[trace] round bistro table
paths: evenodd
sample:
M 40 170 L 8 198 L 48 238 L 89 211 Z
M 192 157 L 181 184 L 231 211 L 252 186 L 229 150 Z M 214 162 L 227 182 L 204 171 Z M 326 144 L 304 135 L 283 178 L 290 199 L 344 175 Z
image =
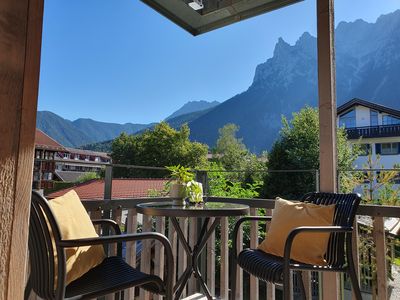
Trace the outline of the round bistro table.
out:
M 199 257 L 206 244 L 207 241 L 220 221 L 221 217 L 236 216 L 245 215 L 249 213 L 249 205 L 218 202 L 205 202 L 199 205 L 174 206 L 172 202 L 152 202 L 150 203 L 137 204 L 137 212 L 145 215 L 170 217 L 173 226 L 177 233 L 178 239 L 183 246 L 187 256 L 187 261 L 188 265 L 186 269 L 180 277 L 174 287 L 175 299 L 179 299 L 187 282 L 193 274 L 200 284 L 208 299 L 213 299 L 211 294 L 200 272 L 198 263 Z M 184 235 L 176 217 L 205 218 L 193 249 L 192 249 Z M 211 217 L 215 218 L 209 228 L 207 229 Z

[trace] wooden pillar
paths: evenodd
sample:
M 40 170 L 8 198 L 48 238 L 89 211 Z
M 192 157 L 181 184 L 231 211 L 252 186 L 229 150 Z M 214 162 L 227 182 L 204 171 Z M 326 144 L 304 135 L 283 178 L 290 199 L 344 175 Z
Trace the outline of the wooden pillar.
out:
M 319 109 L 320 137 L 320 190 L 323 192 L 336 192 L 337 188 L 337 165 L 336 132 L 336 91 L 334 37 L 334 0 L 317 0 L 317 18 L 318 72 Z M 323 299 L 339 299 L 339 278 L 338 274 L 326 272 L 323 275 Z
M 34 151 L 34 145 L 40 61 L 41 36 L 43 13 L 43 0 L 0 0 L 0 7 L 0 158 L 0 285 L 0 299 L 23 299 L 24 285 L 26 278 L 27 246 Z

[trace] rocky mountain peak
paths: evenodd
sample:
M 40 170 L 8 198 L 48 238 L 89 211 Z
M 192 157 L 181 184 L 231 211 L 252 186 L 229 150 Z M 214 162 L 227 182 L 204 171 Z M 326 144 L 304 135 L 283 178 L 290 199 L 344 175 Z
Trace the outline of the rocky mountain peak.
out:
M 278 40 L 277 44 L 275 46 L 274 53 L 274 57 L 282 55 L 290 51 L 291 46 L 290 45 L 290 44 L 285 41 L 284 40 L 281 36 Z
M 316 106 L 318 99 L 317 70 L 317 39 L 306 31 L 292 46 L 280 37 L 275 46 L 273 56 L 257 66 L 252 84 L 248 90 L 229 99 L 218 106 L 218 110 L 212 111 L 193 121 L 190 126 L 193 139 L 213 145 L 217 139 L 218 129 L 227 123 L 234 123 L 240 126 L 239 133 L 247 147 L 255 151 L 269 149 L 277 137 L 281 126 L 281 115 L 291 117 L 292 113 L 299 110 L 306 105 Z M 336 30 L 336 39 L 337 101 L 339 105 L 353 98 L 359 98 L 378 103 L 396 109 L 400 109 L 400 81 L 399 77 L 400 61 L 400 10 L 393 13 L 382 16 L 374 23 L 358 20 L 351 22 L 340 22 Z

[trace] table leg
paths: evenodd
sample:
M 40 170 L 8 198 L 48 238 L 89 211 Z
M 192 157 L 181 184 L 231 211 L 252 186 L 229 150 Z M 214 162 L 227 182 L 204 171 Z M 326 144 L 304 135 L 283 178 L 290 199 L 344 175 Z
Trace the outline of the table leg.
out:
M 206 218 L 203 224 L 197 241 L 192 250 L 182 231 L 176 218 L 177 217 L 171 217 L 172 224 L 176 230 L 178 238 L 182 244 L 184 248 L 188 258 L 188 266 L 174 287 L 175 297 L 176 300 L 180 297 L 187 282 L 192 274 L 193 274 L 200 283 L 204 292 L 206 293 L 207 299 L 213 299 L 209 290 L 200 272 L 198 263 L 199 257 L 206 244 L 207 241 L 219 223 L 220 218 L 215 218 L 208 231 L 207 228 L 210 218 Z
M 219 224 L 220 218 L 216 218 L 207 231 L 207 227 L 209 222 L 209 218 L 206 218 L 206 219 L 202 227 L 201 233 L 198 240 L 193 252 L 193 265 L 194 275 L 200 283 L 208 299 L 212 299 L 211 293 L 210 292 L 200 271 L 199 264 L 198 265 L 199 257 L 205 246 L 207 241 L 215 229 L 218 224 Z

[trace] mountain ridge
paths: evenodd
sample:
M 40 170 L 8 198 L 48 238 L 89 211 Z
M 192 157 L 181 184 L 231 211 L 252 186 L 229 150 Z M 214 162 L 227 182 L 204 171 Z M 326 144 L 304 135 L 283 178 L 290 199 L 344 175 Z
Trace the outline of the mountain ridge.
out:
M 269 149 L 278 136 L 281 126 L 281 116 L 291 117 L 292 113 L 299 110 L 306 105 L 316 107 L 318 98 L 317 73 L 317 39 L 305 31 L 293 45 L 288 44 L 283 38 L 279 38 L 271 57 L 256 67 L 253 81 L 247 90 L 223 102 L 215 109 L 190 123 L 192 139 L 213 146 L 217 138 L 218 129 L 227 123 L 236 123 L 240 128 L 238 134 L 249 149 L 258 153 L 265 149 Z M 399 74 L 400 66 L 400 35 L 396 34 L 400 31 L 400 9 L 392 13 L 380 16 L 374 24 L 359 20 L 339 23 L 336 36 L 337 101 L 338 105 L 354 98 L 360 98 L 398 109 L 400 108 L 400 78 Z
M 307 105 L 316 107 L 318 96 L 317 51 L 317 38 L 305 31 L 292 46 L 282 38 L 278 38 L 272 56 L 256 66 L 252 83 L 246 90 L 209 109 L 186 113 L 182 109 L 186 104 L 165 119 L 175 129 L 187 121 L 191 130 L 191 139 L 214 146 L 218 135 L 218 129 L 229 123 L 236 123 L 240 128 L 238 134 L 249 149 L 258 153 L 271 147 L 279 134 L 282 115 L 290 118 L 292 114 Z M 352 22 L 339 22 L 336 29 L 336 66 L 337 104 L 340 105 L 354 98 L 360 98 L 396 109 L 400 109 L 400 34 L 400 9 L 380 17 L 373 24 L 359 19 Z M 89 121 L 84 122 L 78 119 L 65 125 L 70 129 L 76 127 L 77 141 L 94 139 L 86 134 L 93 130 Z M 154 124 L 136 124 L 139 133 Z M 54 122 L 58 124 L 62 120 L 58 119 Z M 65 137 L 68 142 L 70 135 Z M 86 125 L 78 126 L 82 122 Z M 102 131 L 108 132 L 108 128 Z
M 209 109 L 210 109 L 220 104 L 218 101 L 213 101 L 211 102 L 203 100 L 198 100 L 200 101 L 191 101 L 187 102 L 181 107 L 177 110 L 167 117 L 165 119 L 166 121 L 174 118 L 183 115 L 195 112 L 203 111 Z

